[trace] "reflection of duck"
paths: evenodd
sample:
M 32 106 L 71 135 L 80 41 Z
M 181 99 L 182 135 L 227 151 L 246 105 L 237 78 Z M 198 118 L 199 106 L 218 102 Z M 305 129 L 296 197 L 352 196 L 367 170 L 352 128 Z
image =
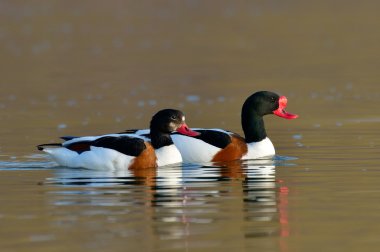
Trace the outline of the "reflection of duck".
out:
M 113 134 L 97 136 L 75 137 L 63 137 L 67 142 L 56 144 L 43 144 L 38 146 L 38 149 L 47 152 L 59 165 L 70 167 L 80 167 L 92 169 L 105 169 L 110 170 L 132 168 L 142 168 L 159 166 L 181 162 L 182 160 L 180 153 L 173 143 L 170 133 L 176 131 L 189 136 L 199 135 L 189 129 L 185 122 L 185 117 L 181 111 L 169 109 L 165 109 L 160 111 L 153 116 L 150 125 L 151 136 L 150 143 L 144 136 L 129 134 Z
M 225 178 L 235 179 L 239 180 L 243 180 L 251 178 L 271 178 L 275 173 L 275 167 L 273 159 L 257 159 L 255 160 L 235 160 L 227 162 L 220 162 L 214 163 L 221 167 L 220 172 L 221 176 Z
M 221 228 L 229 226 L 224 235 L 229 236 L 238 234 L 243 236 L 271 236 L 277 232 L 278 226 L 272 224 L 278 220 L 277 203 L 276 197 L 278 194 L 276 189 L 275 172 L 275 160 L 253 160 L 259 162 L 243 161 L 238 160 L 230 162 L 224 162 L 203 165 L 187 164 L 182 167 L 182 176 L 177 175 L 178 179 L 177 183 L 167 184 L 161 188 L 158 178 L 154 200 L 152 206 L 160 207 L 160 211 L 154 211 L 154 220 L 162 222 L 169 222 L 173 225 L 164 225 L 165 231 L 161 230 L 159 225 L 155 225 L 159 234 L 165 233 L 165 238 L 186 237 L 190 234 L 199 232 L 199 223 L 214 223 L 213 227 Z M 170 216 L 164 213 L 169 210 Z M 173 169 L 172 174 L 177 170 Z
M 215 164 L 199 165 L 192 164 L 180 166 L 175 165 L 150 169 L 106 171 L 79 169 L 54 169 L 55 178 L 48 179 L 46 183 L 65 187 L 49 190 L 48 197 L 51 204 L 79 206 L 78 211 L 73 213 L 72 208 L 59 208 L 59 212 L 66 211 L 67 215 L 72 216 L 76 213 L 86 217 L 90 209 L 86 205 L 96 206 L 96 213 L 105 215 L 121 222 L 128 223 L 138 221 L 144 230 L 161 239 L 185 239 L 201 233 L 213 241 L 210 235 L 221 230 L 226 239 L 231 236 L 243 237 L 284 236 L 290 233 L 287 221 L 287 194 L 283 194 L 283 188 L 286 184 L 279 184 L 275 178 L 275 166 L 279 163 L 275 160 L 251 160 Z M 119 230 L 129 234 L 135 230 L 135 226 L 127 225 Z
M 242 166 L 242 161 L 238 160 L 233 160 L 233 161 L 222 163 L 224 162 L 217 163 L 215 164 L 219 164 L 222 167 L 220 171 L 222 177 L 233 179 L 240 179 L 238 180 L 244 179 L 246 178 L 246 174 L 243 169 Z

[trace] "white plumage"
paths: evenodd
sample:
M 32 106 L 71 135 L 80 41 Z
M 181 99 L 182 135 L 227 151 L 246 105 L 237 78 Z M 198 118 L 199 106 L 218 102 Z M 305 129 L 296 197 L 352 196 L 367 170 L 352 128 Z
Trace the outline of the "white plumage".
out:
M 275 154 L 275 149 L 270 139 L 268 137 L 259 142 L 254 142 L 247 144 L 248 150 L 248 151 L 242 158 L 243 160 L 250 159 L 256 159 L 266 157 L 274 156 Z

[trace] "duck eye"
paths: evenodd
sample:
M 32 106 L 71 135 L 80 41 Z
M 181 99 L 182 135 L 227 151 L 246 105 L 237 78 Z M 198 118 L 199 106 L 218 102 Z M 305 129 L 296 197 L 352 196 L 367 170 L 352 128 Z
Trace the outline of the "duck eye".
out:
M 275 97 L 271 97 L 271 102 L 275 102 L 276 100 L 276 98 Z
M 173 115 L 169 118 L 173 120 L 177 119 L 178 118 L 174 115 Z

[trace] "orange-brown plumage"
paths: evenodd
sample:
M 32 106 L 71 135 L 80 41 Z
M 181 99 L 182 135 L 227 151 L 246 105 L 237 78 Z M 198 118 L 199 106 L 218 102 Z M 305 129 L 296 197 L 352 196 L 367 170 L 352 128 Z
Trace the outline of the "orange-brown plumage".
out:
M 146 149 L 142 152 L 134 159 L 132 163 L 129 167 L 129 169 L 137 169 L 148 168 L 157 167 L 157 159 L 154 148 L 153 148 L 151 144 L 147 142 L 145 142 Z
M 248 152 L 247 144 L 246 143 L 244 139 L 240 136 L 236 134 L 235 134 L 231 136 L 231 143 L 226 146 L 225 148 L 220 151 L 213 157 L 212 162 L 222 162 L 235 160 L 239 159 Z

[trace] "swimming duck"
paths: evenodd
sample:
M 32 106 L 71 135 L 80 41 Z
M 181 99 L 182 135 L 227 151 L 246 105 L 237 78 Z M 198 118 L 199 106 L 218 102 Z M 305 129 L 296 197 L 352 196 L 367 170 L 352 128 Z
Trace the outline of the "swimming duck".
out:
M 286 119 L 294 119 L 299 116 L 285 111 L 287 104 L 287 98 L 272 92 L 266 91 L 260 91 L 253 94 L 247 98 L 243 105 L 241 113 L 241 122 L 245 138 L 235 133 L 221 129 L 190 128 L 191 130 L 199 133 L 199 135 L 193 136 L 184 135 L 179 132 L 172 133 L 172 139 L 175 145 L 181 153 L 184 162 L 210 162 L 229 161 L 239 159 L 254 159 L 273 156 L 275 155 L 275 149 L 271 141 L 268 137 L 265 129 L 263 117 L 266 115 L 273 114 Z M 136 134 L 146 135 L 150 130 L 141 130 L 132 132 Z
M 275 149 L 271 141 L 267 136 L 264 124 L 263 115 L 273 114 L 286 119 L 294 119 L 299 116 L 286 112 L 285 109 L 287 105 L 287 98 L 272 92 L 266 91 L 261 91 L 253 94 L 247 98 L 243 105 L 241 113 L 241 122 L 245 138 L 242 137 L 235 133 L 219 129 L 191 129 L 201 134 L 197 136 L 187 136 L 180 134 L 174 134 L 172 137 L 174 143 L 179 150 L 185 162 L 209 162 L 228 161 L 238 159 L 254 159 L 271 156 L 275 155 Z
M 156 113 L 152 118 L 150 125 L 150 133 L 149 138 L 141 135 L 123 133 L 102 135 L 98 136 L 72 137 L 61 137 L 66 141 L 62 143 L 48 144 L 42 144 L 37 146 L 38 149 L 47 153 L 60 165 L 70 167 L 79 167 L 91 169 L 111 170 L 126 169 L 135 169 L 162 166 L 170 164 L 182 162 L 182 158 L 180 153 L 174 144 L 171 138 L 171 134 L 174 130 L 184 135 L 195 136 L 199 134 L 189 129 L 185 122 L 185 116 L 181 111 L 172 109 L 165 109 Z

